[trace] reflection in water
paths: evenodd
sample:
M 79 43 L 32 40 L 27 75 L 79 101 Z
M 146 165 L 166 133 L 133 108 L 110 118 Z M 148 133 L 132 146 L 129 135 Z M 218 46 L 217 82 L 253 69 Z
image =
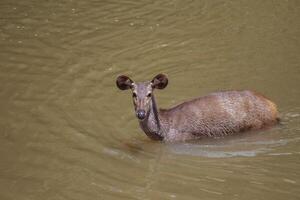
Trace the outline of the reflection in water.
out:
M 0 158 L 0 199 L 154 199 L 299 199 L 300 167 L 299 131 L 300 125 L 299 84 L 300 80 L 299 61 L 299 1 L 234 2 L 230 1 L 130 1 L 49 1 L 41 2 L 33 0 L 23 1 L 2 0 L 0 8 Z M 277 103 L 282 116 L 282 124 L 269 130 L 232 137 L 197 141 L 188 143 L 168 144 L 150 141 L 139 129 L 128 94 L 119 92 L 114 82 L 118 74 L 126 74 L 137 80 L 147 80 L 160 72 L 168 74 L 170 83 L 166 91 L 156 91 L 159 107 L 169 107 L 183 100 L 221 90 L 242 89 L 253 89 L 265 94 Z
M 257 141 L 253 141 L 249 138 L 243 139 L 234 139 L 231 141 L 222 141 L 220 145 L 219 142 L 220 141 L 212 142 L 209 144 L 178 144 L 170 146 L 171 151 L 177 154 L 185 154 L 193 156 L 200 156 L 214 158 L 236 157 L 237 156 L 251 157 L 255 156 L 259 154 L 271 152 L 277 147 L 288 144 L 288 140 L 279 139 L 275 140 L 271 138 L 267 138 L 267 140 L 260 140 L 264 138 L 259 137 Z M 220 139 L 223 140 L 225 139 Z

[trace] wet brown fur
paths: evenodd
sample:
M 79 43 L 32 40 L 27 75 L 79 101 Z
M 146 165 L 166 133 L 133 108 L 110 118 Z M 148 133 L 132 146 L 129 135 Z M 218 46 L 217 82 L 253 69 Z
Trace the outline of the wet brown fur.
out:
M 167 121 L 169 126 L 181 133 L 186 132 L 191 133 L 191 136 L 186 139 L 192 139 L 204 137 L 217 137 L 235 133 L 253 130 L 257 130 L 271 126 L 277 123 L 279 119 L 276 105 L 271 101 L 259 93 L 251 91 L 226 91 L 224 92 L 220 92 L 214 93 L 185 102 L 169 109 L 160 109 L 159 115 L 163 121 Z M 172 136 L 175 138 L 169 138 L 169 140 L 178 140 L 177 136 Z

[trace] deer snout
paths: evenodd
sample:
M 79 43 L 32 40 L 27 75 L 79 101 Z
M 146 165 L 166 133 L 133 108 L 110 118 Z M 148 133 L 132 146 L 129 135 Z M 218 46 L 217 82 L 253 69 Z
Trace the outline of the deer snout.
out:
M 146 114 L 145 110 L 140 109 L 138 110 L 137 110 L 136 114 L 137 118 L 141 120 L 145 119 L 146 115 Z

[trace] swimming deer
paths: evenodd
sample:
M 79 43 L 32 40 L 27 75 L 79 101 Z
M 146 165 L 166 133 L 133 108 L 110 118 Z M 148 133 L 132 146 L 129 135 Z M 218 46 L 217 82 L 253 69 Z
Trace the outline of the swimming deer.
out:
M 163 74 L 159 74 L 150 81 L 136 83 L 128 77 L 124 75 L 120 75 L 116 81 L 117 87 L 122 90 L 131 89 L 136 117 L 138 118 L 141 129 L 145 132 L 148 137 L 154 140 L 161 140 L 169 142 L 191 140 L 206 137 L 222 137 L 226 135 L 232 134 L 249 130 L 258 130 L 276 124 L 279 120 L 276 105 L 271 101 L 262 95 L 252 91 L 228 91 L 212 93 L 206 96 L 196 98 L 182 103 L 169 109 L 158 109 L 153 93 L 154 89 L 164 89 L 168 84 L 168 77 Z

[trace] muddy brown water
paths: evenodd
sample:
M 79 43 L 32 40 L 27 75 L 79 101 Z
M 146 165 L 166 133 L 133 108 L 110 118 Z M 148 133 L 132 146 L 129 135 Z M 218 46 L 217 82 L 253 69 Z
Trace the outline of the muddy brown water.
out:
M 176 0 L 144 1 L 77 1 L 73 0 L 49 1 L 28 0 L 24 1 L 2 0 L 0 4 L 0 179 L 0 200 L 42 200 L 135 199 L 290 199 L 300 199 L 300 36 L 300 1 L 182 1 Z M 150 79 L 159 72 L 168 74 L 170 82 L 165 90 L 155 92 L 160 107 L 166 108 L 188 99 L 215 91 L 237 89 L 252 89 L 263 93 L 278 104 L 282 120 L 281 124 L 271 129 L 227 138 L 175 144 L 167 144 L 150 141 L 139 128 L 133 110 L 130 92 L 116 89 L 115 79 L 118 74 L 126 74 L 138 81 Z

